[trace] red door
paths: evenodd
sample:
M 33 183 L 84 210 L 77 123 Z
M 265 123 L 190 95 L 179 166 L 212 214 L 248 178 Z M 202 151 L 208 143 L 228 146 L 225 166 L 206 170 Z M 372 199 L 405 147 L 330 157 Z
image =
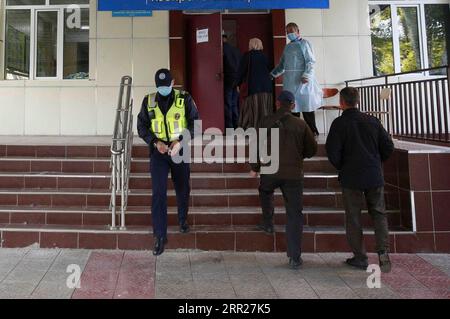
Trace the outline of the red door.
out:
M 223 84 L 223 56 L 222 58 L 221 16 L 219 12 L 214 14 L 200 15 L 186 15 L 187 29 L 187 33 L 186 38 L 188 39 L 187 50 L 187 75 L 189 86 L 188 88 L 196 103 L 199 111 L 200 117 L 203 122 L 203 131 L 210 127 L 215 127 L 224 131 L 224 107 Z M 203 42 L 198 43 L 197 34 L 197 30 L 203 30 Z M 207 33 L 207 41 L 205 35 Z

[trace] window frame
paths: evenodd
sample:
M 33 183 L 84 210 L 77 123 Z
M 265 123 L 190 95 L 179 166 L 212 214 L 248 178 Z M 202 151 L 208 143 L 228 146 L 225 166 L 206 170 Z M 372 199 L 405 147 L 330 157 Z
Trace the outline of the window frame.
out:
M 450 6 L 448 0 L 391 0 L 393 1 L 385 0 L 374 1 L 370 0 L 368 2 L 369 6 L 374 5 L 391 5 L 392 34 L 394 67 L 395 73 L 402 73 L 401 67 L 399 31 L 398 24 L 397 25 L 398 17 L 397 9 L 405 7 L 417 7 L 420 49 L 421 59 L 421 69 L 426 69 L 431 68 L 429 61 L 428 47 L 427 44 L 428 36 L 426 30 L 426 25 L 425 6 L 432 4 L 446 4 Z M 425 75 L 430 75 L 427 71 Z
M 64 63 L 63 59 L 64 55 L 64 13 L 70 4 L 52 5 L 49 0 L 45 0 L 45 5 L 7 5 L 5 0 L 5 5 L 2 11 L 3 20 L 3 38 L 5 42 L 3 46 L 3 52 L 4 66 L 2 71 L 6 79 L 6 64 L 7 60 L 6 53 L 6 22 L 6 14 L 8 10 L 30 10 L 30 47 L 29 78 L 26 80 L 70 80 L 72 79 L 64 79 L 63 75 Z M 37 69 L 37 49 L 36 45 L 37 35 L 37 13 L 44 11 L 56 11 L 58 16 L 57 39 L 57 75 L 54 77 L 38 77 L 36 73 Z M 86 9 L 90 10 L 90 4 L 81 4 L 77 5 L 82 9 Z M 75 79 L 78 81 L 86 81 L 90 79 Z

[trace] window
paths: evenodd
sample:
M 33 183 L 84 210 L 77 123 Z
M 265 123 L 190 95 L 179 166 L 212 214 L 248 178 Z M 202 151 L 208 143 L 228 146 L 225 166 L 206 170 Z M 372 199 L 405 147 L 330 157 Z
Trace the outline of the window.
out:
M 373 56 L 373 71 L 375 76 L 386 74 L 406 72 L 448 65 L 450 47 L 449 39 L 450 17 L 449 2 L 445 0 L 416 0 L 378 1 L 370 0 L 370 20 Z M 444 70 L 429 72 L 433 74 L 438 74 Z
M 5 39 L 5 79 L 89 79 L 89 0 L 6 0 Z

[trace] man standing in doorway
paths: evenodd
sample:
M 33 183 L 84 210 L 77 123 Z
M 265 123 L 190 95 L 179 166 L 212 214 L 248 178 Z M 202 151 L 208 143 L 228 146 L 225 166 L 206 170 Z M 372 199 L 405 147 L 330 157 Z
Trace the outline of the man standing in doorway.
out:
M 343 190 L 343 199 L 346 212 L 346 232 L 348 242 L 354 254 L 353 258 L 347 259 L 346 263 L 357 268 L 366 269 L 368 265 L 368 260 L 363 241 L 363 231 L 361 223 L 361 212 L 364 200 L 367 204 L 368 211 L 374 223 L 376 247 L 379 257 L 379 264 L 382 272 L 390 272 L 391 265 L 388 253 L 389 249 L 389 237 L 384 195 L 384 181 L 382 167 L 382 163 L 388 159 L 394 150 L 394 146 L 390 136 L 377 118 L 360 112 L 357 108 L 359 101 L 359 93 L 356 88 L 348 87 L 342 90 L 340 94 L 340 104 L 343 110 L 343 114 L 332 123 L 326 143 L 326 148 L 329 160 L 339 172 L 339 180 Z
M 295 97 L 290 91 L 282 91 L 277 100 L 277 113 L 267 117 L 261 128 L 267 128 L 270 136 L 270 129 L 279 129 L 279 150 L 279 170 L 274 174 L 261 174 L 259 192 L 263 215 L 263 220 L 258 228 L 270 234 L 274 232 L 273 226 L 274 206 L 274 190 L 280 187 L 285 203 L 287 218 L 286 232 L 287 254 L 291 268 L 296 269 L 302 265 L 301 252 L 301 243 L 303 228 L 303 160 L 314 156 L 317 151 L 317 143 L 312 132 L 303 120 L 292 115 L 292 111 L 295 106 Z M 251 167 L 251 176 L 256 177 L 261 168 L 261 163 L 253 163 Z M 269 152 L 271 148 L 271 137 L 267 138 Z
M 296 98 L 296 106 L 293 112 L 298 118 L 302 112 L 302 116 L 316 137 L 320 134 L 316 126 L 315 115 L 315 110 L 314 106 L 308 105 L 303 105 L 300 96 L 300 88 L 304 85 L 310 82 L 312 85 L 315 81 L 314 68 L 316 61 L 311 43 L 300 36 L 299 27 L 294 23 L 289 23 L 286 27 L 287 36 L 290 43 L 286 45 L 283 54 L 279 63 L 271 73 L 271 77 L 276 78 L 283 75 L 283 89 L 292 92 Z
M 228 43 L 228 36 L 224 33 L 222 37 L 223 41 L 223 59 L 224 81 L 224 94 L 225 116 L 225 128 L 236 128 L 239 120 L 239 94 L 237 88 L 239 64 L 240 63 L 241 55 L 240 50 Z
M 169 70 L 160 68 L 155 75 L 155 81 L 158 93 L 147 95 L 143 100 L 141 110 L 138 116 L 137 126 L 139 135 L 150 147 L 150 167 L 152 182 L 152 211 L 153 231 L 155 239 L 153 255 L 161 255 L 164 251 L 164 246 L 167 242 L 167 183 L 169 170 L 173 181 L 177 200 L 179 228 L 181 233 L 189 233 L 189 226 L 187 220 L 190 192 L 190 167 L 188 162 L 175 163 L 172 159 L 177 153 L 182 152 L 181 145 L 182 134 L 184 130 L 188 129 L 193 137 L 194 131 L 194 121 L 199 119 L 197 108 L 191 96 L 186 92 L 173 89 L 174 81 Z

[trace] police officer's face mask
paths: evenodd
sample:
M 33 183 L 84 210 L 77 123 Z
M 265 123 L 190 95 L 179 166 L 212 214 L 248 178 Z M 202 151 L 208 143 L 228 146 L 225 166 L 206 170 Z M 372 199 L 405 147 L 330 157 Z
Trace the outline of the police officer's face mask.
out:
M 168 96 L 172 91 L 172 86 L 161 86 L 157 88 L 158 93 L 163 96 Z

